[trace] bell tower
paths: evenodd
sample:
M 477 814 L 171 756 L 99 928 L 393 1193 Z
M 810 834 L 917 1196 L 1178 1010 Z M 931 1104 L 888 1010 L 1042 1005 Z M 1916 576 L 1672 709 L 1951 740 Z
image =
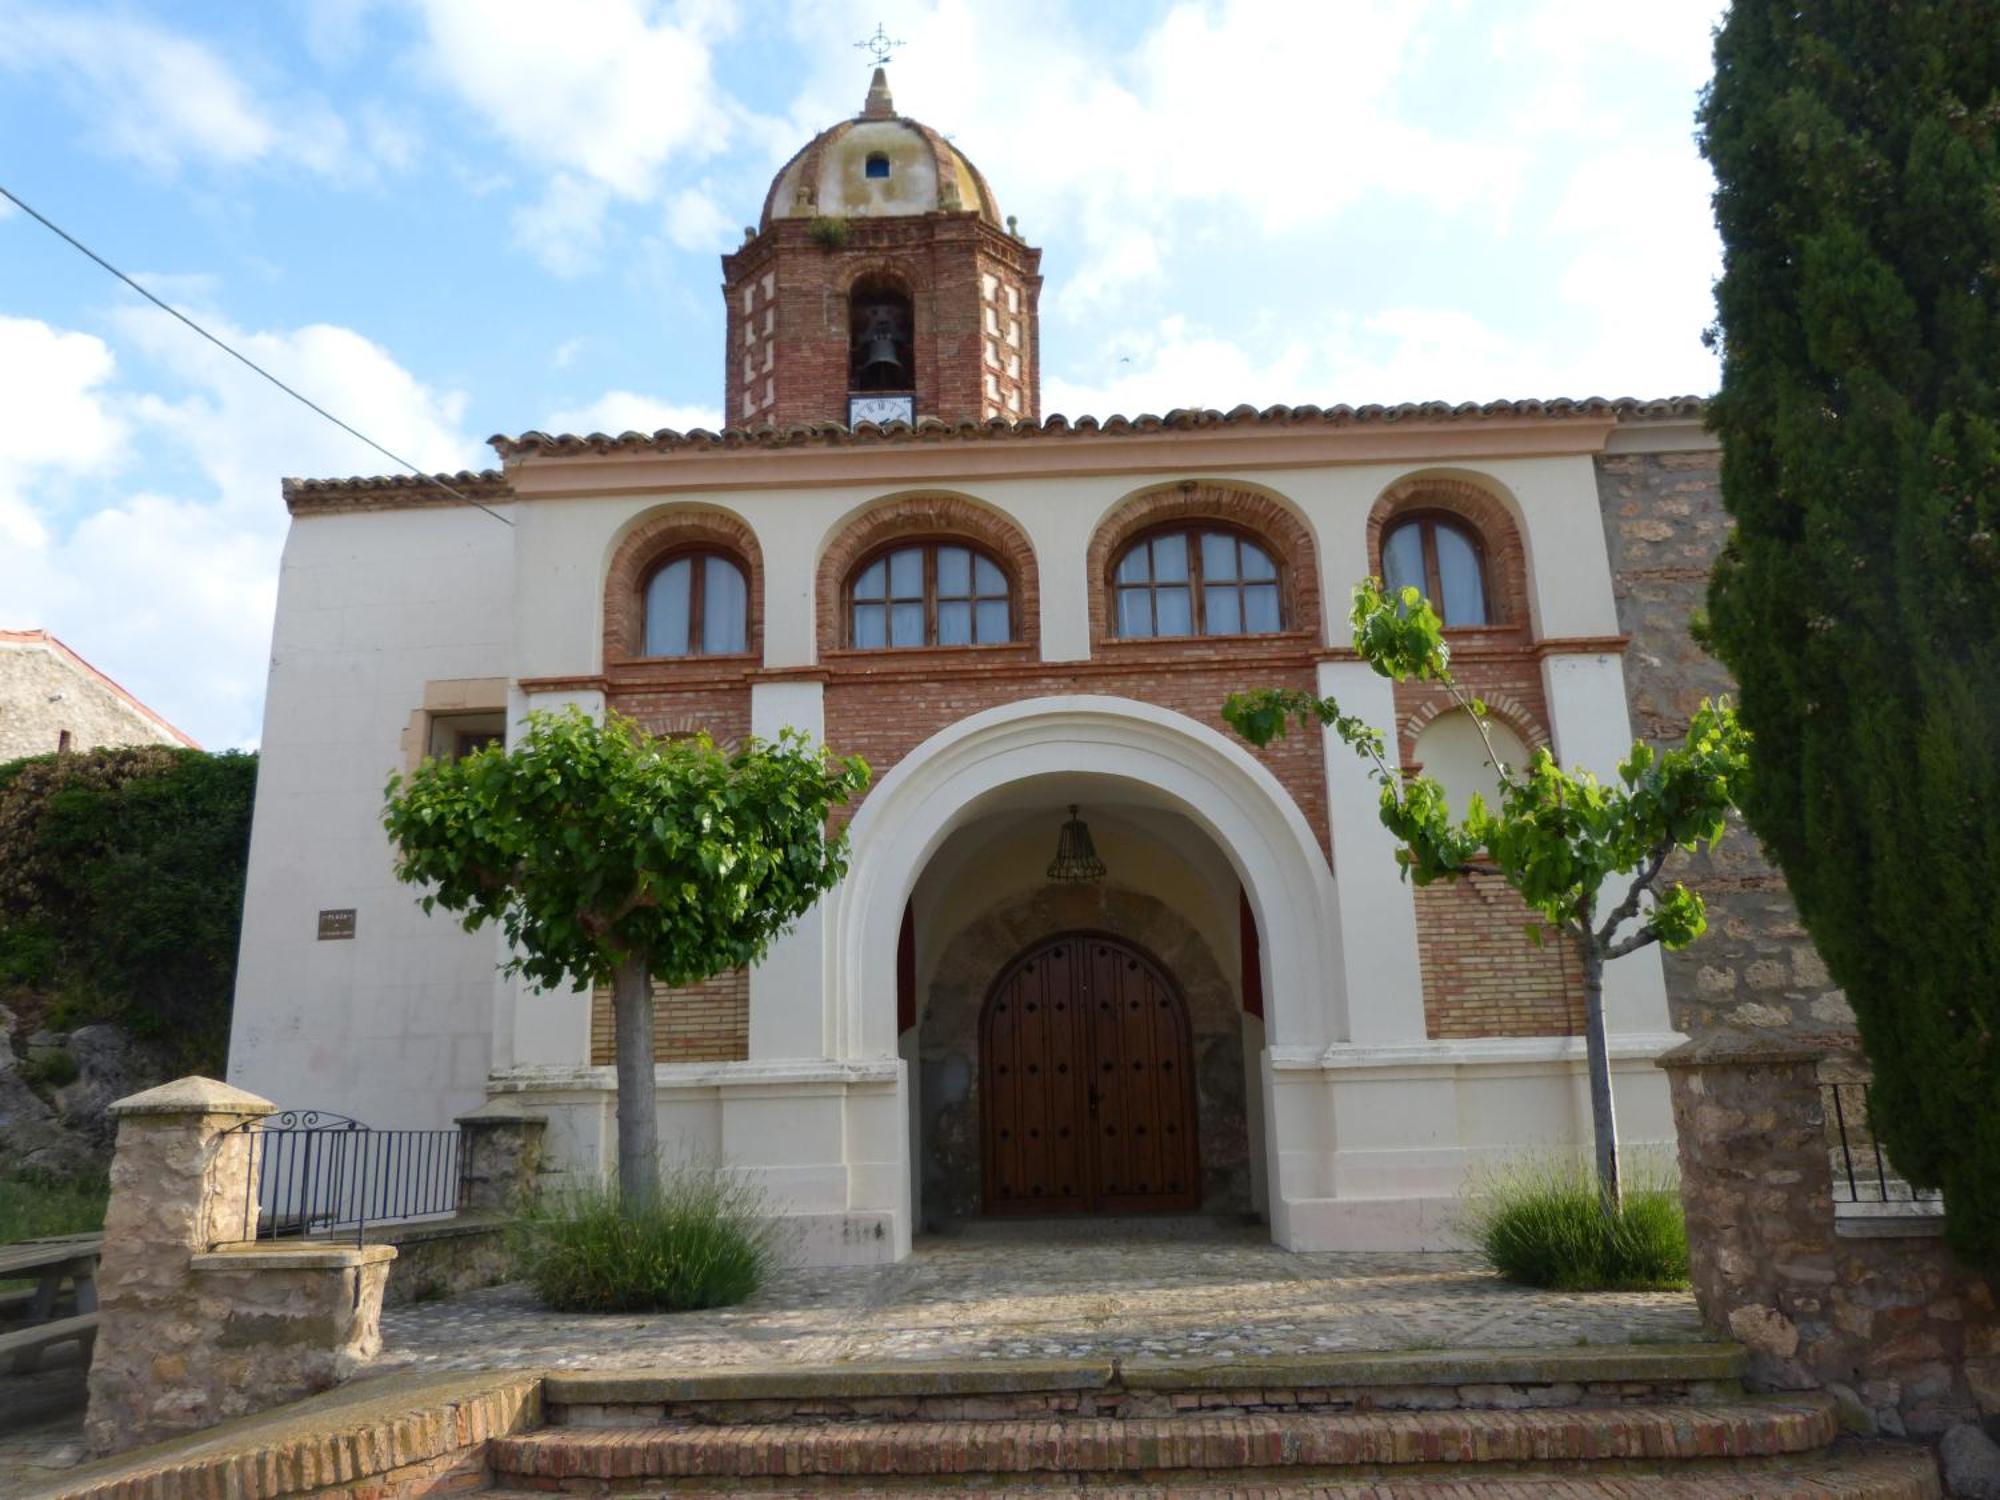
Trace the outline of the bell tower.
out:
M 942 420 L 946 423 L 1039 420 L 1039 250 L 1027 245 L 999 210 L 983 177 L 967 158 L 934 130 L 896 113 L 884 70 L 877 67 L 861 113 L 819 134 L 784 165 L 768 192 L 759 225 L 722 263 L 727 314 L 725 422 L 737 426 Z

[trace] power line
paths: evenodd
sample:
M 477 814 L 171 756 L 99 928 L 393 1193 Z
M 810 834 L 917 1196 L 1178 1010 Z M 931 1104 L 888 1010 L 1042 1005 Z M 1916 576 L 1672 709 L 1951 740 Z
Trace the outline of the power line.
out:
M 2 185 L 0 194 L 111 275 L 286 394 L 336 426 L 430 484 L 511 527 L 510 519 L 390 450 L 310 399 L 177 309 L 173 307 Z

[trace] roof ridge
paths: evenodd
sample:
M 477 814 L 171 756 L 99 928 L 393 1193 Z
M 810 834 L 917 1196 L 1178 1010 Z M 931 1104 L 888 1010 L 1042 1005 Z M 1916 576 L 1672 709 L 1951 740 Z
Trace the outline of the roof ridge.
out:
M 710 448 L 776 448 L 812 443 L 828 444 L 1053 437 L 1089 434 L 1117 435 L 1221 426 L 1318 424 L 1340 426 L 1419 421 L 1458 421 L 1516 417 L 1549 419 L 1613 417 L 1618 420 L 1691 420 L 1705 415 L 1707 398 L 1686 395 L 1662 398 L 1555 398 L 1452 403 L 1440 401 L 1355 406 L 1277 405 L 1261 408 L 1245 403 L 1225 411 L 1215 408 L 1176 408 L 1165 413 L 1071 418 L 1056 413 L 1038 421 L 998 418 L 950 423 L 929 416 L 914 423 L 862 424 L 851 428 L 838 422 L 691 429 L 575 434 L 530 430 L 515 436 L 496 434 L 487 441 L 504 460 L 531 454 Z

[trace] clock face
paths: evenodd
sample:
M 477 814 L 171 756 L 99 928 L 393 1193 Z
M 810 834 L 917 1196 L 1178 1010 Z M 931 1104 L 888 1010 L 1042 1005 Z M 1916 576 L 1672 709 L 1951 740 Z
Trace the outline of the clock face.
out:
M 869 422 L 884 425 L 897 420 L 914 425 L 914 396 L 902 395 L 850 395 L 850 427 Z

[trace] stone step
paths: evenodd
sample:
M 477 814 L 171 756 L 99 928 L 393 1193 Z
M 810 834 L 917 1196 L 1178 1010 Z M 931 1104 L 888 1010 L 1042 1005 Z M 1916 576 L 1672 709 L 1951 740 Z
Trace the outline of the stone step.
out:
M 1621 1461 L 1653 1463 L 1751 1459 L 1812 1453 L 1834 1442 L 1838 1429 L 1832 1400 L 1816 1394 L 1700 1405 L 1665 1404 L 1496 1411 L 1192 1414 L 1159 1418 L 892 1422 L 799 1422 L 618 1428 L 555 1428 L 494 1440 L 487 1461 L 499 1480 L 624 1488 L 680 1478 L 795 1479 L 800 1475 L 929 1477 L 1227 1472 L 1245 1470 L 1383 1470 L 1416 1465 L 1503 1465 Z
M 1402 1477 L 1334 1477 L 1296 1474 L 1180 1475 L 1154 1481 L 1121 1476 L 1048 1475 L 1035 1479 L 973 1475 L 887 1479 L 820 1477 L 810 1479 L 688 1479 L 621 1482 L 620 1493 L 662 1496 L 755 1496 L 759 1500 L 813 1500 L 830 1495 L 852 1500 L 957 1500 L 976 1494 L 986 1500 L 1328 1500 L 1940 1500 L 1942 1490 L 1932 1456 L 1921 1447 L 1842 1444 L 1824 1452 L 1789 1460 L 1749 1459 L 1722 1469 L 1663 1471 L 1660 1465 L 1622 1465 L 1609 1472 L 1529 1466 L 1498 1473 L 1449 1465 Z M 549 1500 L 551 1488 L 490 1490 L 478 1500 Z M 564 1494 L 603 1493 L 605 1488 L 574 1479 L 558 1482 Z
M 551 1424 L 581 1427 L 810 1420 L 965 1420 L 1163 1416 L 1190 1410 L 1240 1412 L 1501 1409 L 1658 1403 L 1707 1404 L 1740 1396 L 1744 1351 L 1732 1342 L 1691 1344 L 1579 1346 L 1561 1349 L 1472 1349 L 1342 1352 L 1240 1359 L 1100 1358 L 890 1361 L 885 1363 L 550 1372 L 543 1395 Z

